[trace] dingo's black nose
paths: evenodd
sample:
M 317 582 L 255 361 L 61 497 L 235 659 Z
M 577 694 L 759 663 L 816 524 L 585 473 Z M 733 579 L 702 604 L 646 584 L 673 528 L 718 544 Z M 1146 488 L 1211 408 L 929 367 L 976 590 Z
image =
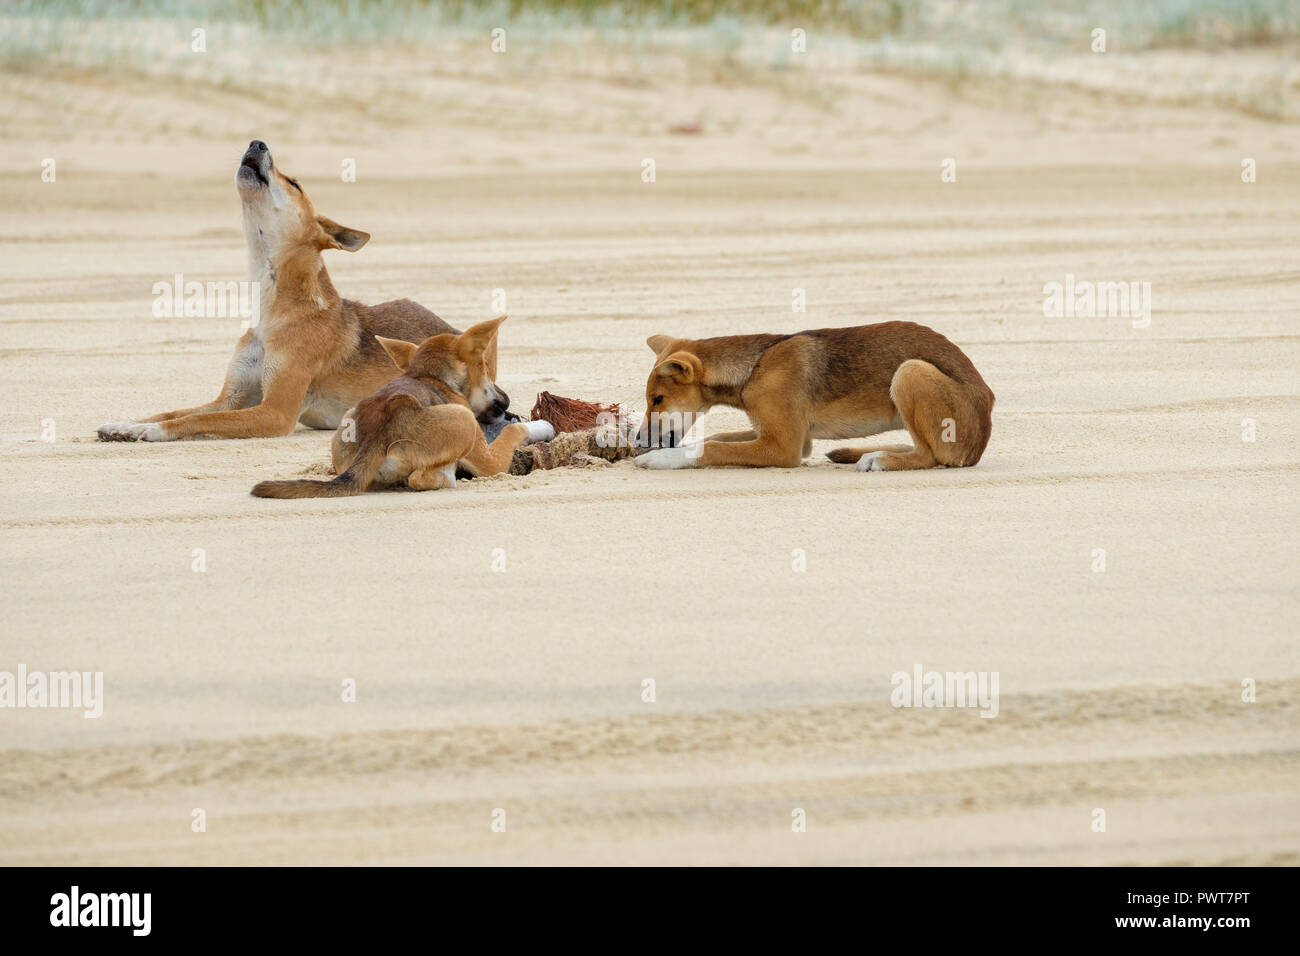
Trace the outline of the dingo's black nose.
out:
M 268 148 L 264 142 L 260 140 L 252 140 L 249 145 L 249 150 L 260 152 L 266 152 Z

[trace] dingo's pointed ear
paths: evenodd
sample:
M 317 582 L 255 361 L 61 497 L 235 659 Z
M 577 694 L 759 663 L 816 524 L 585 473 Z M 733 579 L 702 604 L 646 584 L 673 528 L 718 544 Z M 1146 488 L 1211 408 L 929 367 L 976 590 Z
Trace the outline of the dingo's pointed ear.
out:
M 500 325 L 508 318 L 505 314 L 494 319 L 475 324 L 466 330 L 460 337 L 462 353 L 478 350 L 485 350 L 496 337 Z
M 662 376 L 670 377 L 683 385 L 702 377 L 703 367 L 699 357 L 684 351 L 678 351 L 671 355 L 656 367 L 655 373 Z
M 376 339 L 399 368 L 404 371 L 408 368 L 415 354 L 418 350 L 418 346 L 412 343 L 401 340 L 391 339 L 376 335 Z
M 476 337 L 485 337 L 489 338 L 496 335 L 499 327 L 509 316 L 504 314 L 494 319 L 478 323 L 468 329 L 463 334 Z
M 653 335 L 646 339 L 646 343 L 652 350 L 657 355 L 661 354 L 673 340 L 672 336 L 662 335 Z
M 317 216 L 317 222 L 327 237 L 327 247 L 337 248 L 347 251 L 356 251 L 363 247 L 369 240 L 370 234 L 343 226 L 323 216 Z

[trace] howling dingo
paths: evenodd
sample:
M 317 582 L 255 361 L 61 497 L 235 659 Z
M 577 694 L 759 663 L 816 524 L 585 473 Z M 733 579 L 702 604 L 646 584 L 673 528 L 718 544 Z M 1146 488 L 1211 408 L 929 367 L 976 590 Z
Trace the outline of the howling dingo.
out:
M 100 425 L 97 433 L 102 441 L 169 441 L 203 434 L 229 439 L 288 435 L 299 421 L 311 428 L 337 428 L 344 412 L 399 373 L 376 336 L 416 343 L 436 334 L 457 332 L 432 312 L 407 299 L 369 306 L 340 298 L 326 271 L 321 254 L 325 249 L 359 250 L 370 236 L 318 215 L 300 183 L 278 171 L 265 143 L 255 139 L 244 153 L 234 179 L 242 204 L 250 277 L 260 289 L 260 321 L 240 338 L 219 396 L 208 404 L 166 412 L 141 421 Z M 486 358 L 492 378 L 496 373 L 496 344 L 494 338 Z M 509 400 L 500 391 L 494 421 L 503 419 Z
M 691 340 L 656 334 L 646 341 L 657 357 L 646 387 L 647 413 L 638 435 L 640 445 L 667 445 L 636 458 L 635 465 L 651 469 L 727 465 L 795 467 L 811 453 L 813 439 L 857 438 L 906 427 L 914 446 L 891 445 L 836 449 L 827 456 L 839 463 L 855 462 L 861 471 L 900 470 L 973 465 L 979 461 L 990 436 L 994 396 L 966 354 L 935 330 L 910 322 L 895 321 L 856 327 L 814 330 L 785 335 L 758 334 Z M 691 418 L 719 405 L 741 408 L 751 418 L 752 430 L 711 435 L 700 444 L 679 448 Z

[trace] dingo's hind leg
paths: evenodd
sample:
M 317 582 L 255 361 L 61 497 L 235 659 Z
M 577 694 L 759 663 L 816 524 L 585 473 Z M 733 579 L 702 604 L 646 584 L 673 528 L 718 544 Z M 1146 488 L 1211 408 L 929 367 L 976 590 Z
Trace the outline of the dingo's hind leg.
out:
M 407 479 L 407 486 L 415 491 L 437 490 L 449 488 L 454 489 L 456 483 L 454 463 L 441 467 L 425 467 L 411 472 Z
M 411 417 L 410 422 L 388 446 L 388 455 L 401 459 L 403 466 L 410 468 L 405 482 L 411 489 L 419 491 L 454 488 L 456 463 L 473 444 L 474 439 L 483 440 L 472 410 L 460 405 L 434 405 L 422 409 Z
M 913 446 L 894 444 L 833 449 L 825 454 L 831 461 L 843 464 L 853 464 L 860 460 L 864 455 L 876 452 L 908 453 L 914 451 Z
M 857 468 L 864 471 L 925 469 L 941 465 L 956 467 L 971 465 L 978 461 L 988 438 L 988 410 L 982 412 L 968 387 L 954 380 L 928 362 L 912 359 L 901 364 L 891 380 L 890 396 L 914 443 L 912 448 L 901 446 L 880 446 L 837 450 L 829 454 L 834 461 L 851 461 L 854 454 L 859 454 Z

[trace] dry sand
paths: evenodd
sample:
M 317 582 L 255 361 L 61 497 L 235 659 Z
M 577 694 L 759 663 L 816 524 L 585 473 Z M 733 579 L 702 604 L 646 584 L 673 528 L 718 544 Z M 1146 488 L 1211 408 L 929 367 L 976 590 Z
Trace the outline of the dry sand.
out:
M 1296 127 L 1218 109 L 1115 102 L 1080 92 L 1015 99 L 999 88 L 952 89 L 883 75 L 846 78 L 828 100 L 777 83 L 621 84 L 586 75 L 530 86 L 510 77 L 423 77 L 418 101 L 304 100 L 145 79 L 3 74 L 0 150 L 0 435 L 4 669 L 104 671 L 104 716 L 52 710 L 0 712 L 0 863 L 1295 863 L 1300 852 L 1300 655 L 1296 652 L 1300 474 L 1296 233 L 1300 196 Z M 865 475 L 815 456 L 799 469 L 640 472 L 629 464 L 460 483 L 456 491 L 284 503 L 250 498 L 255 480 L 321 469 L 330 435 L 303 429 L 284 439 L 97 444 L 94 426 L 212 398 L 238 332 L 236 319 L 153 319 L 153 282 L 244 277 L 233 164 L 254 134 L 308 187 L 320 211 L 375 236 L 361 253 L 327 258 L 336 286 L 364 302 L 410 295 L 458 324 L 489 316 L 493 288 L 509 294 L 499 382 L 525 410 L 538 392 L 640 403 L 652 332 L 710 335 L 909 319 L 932 325 L 966 348 L 998 396 L 992 444 L 976 469 Z M 890 707 L 892 673 L 925 669 L 999 672 L 1000 714 Z M 1153 283 L 1150 328 L 1119 318 L 1043 318 L 1042 285 L 1066 277 Z M 668 124 L 704 115 L 703 136 L 669 136 Z M 703 432 L 736 427 L 739 415 L 715 412 Z M 1258 183 L 1239 182 L 1241 157 L 1259 162 Z M 939 162 L 957 158 L 958 183 L 940 184 Z M 341 158 L 357 159 L 358 183 L 339 182 Z M 57 183 L 39 181 L 44 156 L 59 158 Z M 657 182 L 641 183 L 641 158 L 657 159 Z M 806 289 L 807 314 L 791 313 L 792 288 Z M 1241 702 L 1244 678 L 1258 682 L 1258 701 Z M 206 810 L 206 833 L 191 832 L 192 809 Z M 794 809 L 807 812 L 807 833 L 790 832 Z M 1094 808 L 1107 811 L 1107 833 L 1091 831 Z M 340 701 L 343 680 L 356 680 L 357 702 Z

